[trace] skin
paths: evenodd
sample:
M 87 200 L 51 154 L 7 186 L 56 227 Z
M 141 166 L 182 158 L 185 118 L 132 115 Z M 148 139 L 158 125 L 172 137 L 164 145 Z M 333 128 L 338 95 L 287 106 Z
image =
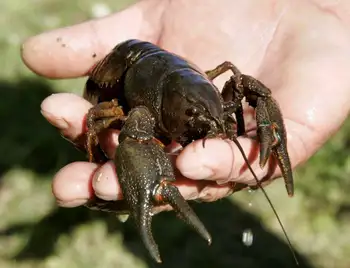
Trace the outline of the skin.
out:
M 35 73 L 50 78 L 72 78 L 86 75 L 93 65 L 106 54 L 118 43 L 132 37 L 150 41 L 191 60 L 204 70 L 211 69 L 225 60 L 232 61 L 242 72 L 256 77 L 271 89 L 283 112 L 288 136 L 288 147 L 293 168 L 303 163 L 319 149 L 341 125 L 348 115 L 350 108 L 350 20 L 346 14 L 350 9 L 350 3 L 337 1 L 331 4 L 327 1 L 261 0 L 221 0 L 218 5 L 212 1 L 188 0 L 167 1 L 159 0 L 143 0 L 128 8 L 105 18 L 90 21 L 77 25 L 44 33 L 30 38 L 23 43 L 22 57 L 25 64 Z M 183 174 L 177 177 L 179 189 L 186 199 L 200 198 L 205 201 L 214 201 L 231 193 L 229 181 L 255 184 L 249 171 L 241 171 L 244 161 L 234 144 L 219 139 L 207 140 L 205 149 L 200 141 L 192 143 L 175 159 L 177 168 Z M 60 206 L 71 207 L 83 205 L 93 193 L 105 200 L 121 199 L 122 195 L 115 172 L 115 167 L 109 162 L 101 167 L 87 162 L 76 162 L 63 167 L 55 176 L 53 182 L 53 192 Z M 83 130 L 84 117 L 91 105 L 81 97 L 71 94 L 62 93 L 49 96 L 41 105 L 41 111 L 44 117 L 60 131 L 67 139 L 74 140 Z M 117 133 L 112 133 L 103 140 L 105 150 L 112 155 L 117 142 Z M 254 140 L 240 136 L 240 141 L 247 155 L 257 148 Z M 251 164 L 258 177 L 262 179 L 268 170 L 260 170 L 258 158 Z M 223 76 L 215 80 L 215 84 L 221 89 L 228 76 Z M 280 177 L 280 172 L 277 168 L 272 178 Z M 255 122 L 251 121 L 247 128 L 252 130 Z

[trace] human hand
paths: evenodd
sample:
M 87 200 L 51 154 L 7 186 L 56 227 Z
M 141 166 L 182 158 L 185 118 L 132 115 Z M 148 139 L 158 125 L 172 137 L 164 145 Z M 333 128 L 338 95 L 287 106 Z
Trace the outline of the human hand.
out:
M 349 113 L 350 95 L 348 73 L 350 66 L 350 43 L 349 26 L 341 12 L 350 6 L 321 7 L 321 1 L 296 2 L 292 0 L 275 2 L 271 1 L 223 0 L 218 3 L 180 0 L 176 1 L 144 0 L 123 11 L 104 18 L 49 32 L 28 39 L 23 46 L 22 57 L 27 66 L 38 74 L 50 78 L 71 78 L 86 75 L 91 67 L 118 43 L 130 38 L 136 38 L 153 42 L 194 62 L 204 70 L 211 69 L 225 60 L 231 61 L 243 72 L 259 79 L 271 89 L 282 110 L 288 134 L 288 147 L 293 167 L 307 160 L 340 126 Z M 240 172 L 245 162 L 234 144 L 216 139 L 207 141 L 205 149 L 200 141 L 188 145 L 175 161 L 177 167 L 184 177 L 179 177 L 179 188 L 185 198 L 212 201 L 223 197 L 231 193 L 231 187 L 226 181 L 254 184 L 254 180 L 249 171 Z M 56 175 L 53 182 L 53 192 L 60 205 L 68 207 L 83 205 L 94 194 L 105 200 L 113 200 L 122 198 L 113 165 L 109 162 L 99 168 L 96 164 L 84 162 L 74 162 L 61 169 Z M 92 105 L 82 98 L 72 94 L 61 93 L 50 96 L 42 104 L 42 113 L 46 119 L 60 130 L 65 137 L 74 141 L 81 133 L 85 115 Z M 257 146 L 253 140 L 243 137 L 238 138 L 247 155 Z M 114 152 L 116 137 L 113 133 L 107 140 L 106 152 Z M 257 160 L 251 164 L 258 177 L 263 179 L 268 169 L 261 170 Z M 228 77 L 224 75 L 214 82 L 221 89 Z M 272 177 L 277 178 L 280 174 L 278 168 Z

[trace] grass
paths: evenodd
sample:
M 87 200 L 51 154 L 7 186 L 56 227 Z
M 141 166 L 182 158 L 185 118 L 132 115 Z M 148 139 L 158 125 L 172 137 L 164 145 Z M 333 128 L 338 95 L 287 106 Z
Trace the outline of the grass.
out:
M 51 193 L 50 185 L 53 174 L 66 163 L 82 159 L 82 155 L 71 148 L 41 116 L 39 107 L 42 100 L 54 92 L 70 91 L 81 94 L 84 79 L 49 81 L 36 77 L 22 63 L 19 55 L 20 43 L 23 38 L 49 29 L 68 25 L 92 18 L 96 9 L 105 10 L 93 0 L 64 1 L 58 0 L 34 0 L 25 2 L 17 0 L 2 0 L 0 4 L 0 45 L 2 68 L 0 76 L 0 89 L 2 93 L 0 108 L 0 117 L 2 124 L 0 167 L 0 267 L 8 268 L 57 267 L 85 268 L 96 267 L 122 267 L 139 268 L 156 266 L 149 258 L 132 226 L 119 223 L 113 215 L 90 211 L 84 208 L 63 209 L 56 206 Z M 163 213 L 154 219 L 154 231 L 165 263 L 161 267 L 294 267 L 293 261 L 276 220 L 261 193 L 257 192 L 243 192 L 211 204 L 196 204 L 195 209 L 208 227 L 213 236 L 213 245 L 209 247 L 195 234 L 179 221 L 175 220 L 173 213 Z M 350 237 L 350 202 L 347 194 L 350 190 L 350 121 L 348 120 L 341 130 L 315 155 L 303 166 L 296 171 L 296 196 L 292 199 L 286 197 L 282 180 L 273 184 L 267 190 L 296 248 L 303 267 L 350 267 Z M 254 242 L 250 248 L 242 244 L 242 232 L 249 228 L 254 232 Z M 105 4 L 112 10 L 117 10 L 127 5 L 131 1 L 119 1 L 105 0 Z

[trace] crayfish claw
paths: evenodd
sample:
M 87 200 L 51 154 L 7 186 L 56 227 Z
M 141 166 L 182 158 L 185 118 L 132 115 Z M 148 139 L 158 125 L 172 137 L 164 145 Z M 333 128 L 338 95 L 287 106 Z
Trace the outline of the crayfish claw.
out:
M 210 234 L 207 230 L 204 225 L 181 194 L 176 186 L 171 183 L 167 181 L 163 181 L 156 189 L 154 197 L 157 199 L 155 200 L 163 201 L 171 205 L 179 218 L 181 219 L 194 229 L 201 237 L 207 241 L 210 246 L 212 239 Z
M 160 264 L 161 261 L 160 254 L 156 243 L 153 237 L 151 228 L 153 201 L 153 189 L 158 183 L 160 175 L 157 169 L 157 159 L 162 166 L 163 164 L 162 153 L 162 148 L 156 143 L 152 141 L 140 141 L 126 136 L 117 148 L 115 160 L 118 161 L 116 168 L 118 178 L 124 198 L 130 211 L 130 216 L 133 220 L 144 244 L 153 259 Z
M 212 239 L 203 224 L 198 218 L 182 196 L 176 186 L 171 183 L 175 180 L 173 167 L 171 162 L 164 150 L 164 146 L 160 141 L 153 137 L 153 131 L 155 122 L 147 108 L 140 106 L 131 110 L 119 135 L 119 146 L 117 147 L 115 156 L 117 176 L 126 202 L 130 211 L 130 217 L 132 217 L 140 234 L 142 241 L 152 257 L 156 262 L 161 262 L 158 247 L 153 237 L 151 228 L 152 214 L 152 210 L 156 204 L 170 204 L 179 216 L 194 228 L 202 236 L 210 243 Z
M 287 192 L 289 196 L 293 196 L 294 192 L 293 175 L 290 161 L 287 148 L 287 137 L 282 115 L 279 107 L 276 101 L 271 96 L 267 97 L 257 97 L 256 118 L 258 127 L 257 132 L 260 145 L 260 166 L 263 168 L 266 164 L 272 152 L 275 157 L 280 168 L 285 182 Z

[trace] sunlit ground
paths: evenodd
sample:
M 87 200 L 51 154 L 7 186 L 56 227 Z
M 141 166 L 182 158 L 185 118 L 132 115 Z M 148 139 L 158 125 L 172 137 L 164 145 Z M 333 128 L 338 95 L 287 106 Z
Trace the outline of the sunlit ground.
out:
M 78 22 L 125 7 L 131 1 L 111 1 L 98 2 L 91 0 L 66 1 L 52 0 L 34 0 L 30 1 L 2 0 L 0 4 L 0 54 L 1 64 L 0 83 L 1 95 L 0 114 L 2 126 L 0 165 L 1 178 L 0 199 L 0 267 L 36 268 L 47 267 L 85 267 L 123 267 L 136 268 L 156 266 L 149 258 L 131 224 L 122 224 L 112 215 L 90 211 L 84 208 L 62 209 L 56 207 L 51 192 L 50 185 L 53 174 L 65 164 L 85 157 L 72 149 L 41 116 L 39 105 L 44 98 L 55 91 L 71 91 L 81 95 L 84 79 L 49 81 L 37 77 L 22 65 L 19 54 L 21 39 L 45 30 Z M 193 231 L 176 219 L 172 213 L 165 213 L 154 218 L 154 229 L 155 237 L 159 244 L 165 267 L 294 267 L 293 260 L 274 216 L 262 194 L 258 191 L 253 193 L 239 193 L 230 198 L 210 204 L 196 204 L 195 209 L 212 234 L 214 242 L 210 248 Z M 266 188 L 276 207 L 302 262 L 302 267 L 350 267 L 350 201 L 347 196 L 350 191 L 350 120 L 339 133 L 303 167 L 298 169 L 296 175 L 296 195 L 293 199 L 287 198 L 282 180 Z M 252 229 L 254 237 L 252 246 L 248 247 L 242 243 L 242 231 Z

